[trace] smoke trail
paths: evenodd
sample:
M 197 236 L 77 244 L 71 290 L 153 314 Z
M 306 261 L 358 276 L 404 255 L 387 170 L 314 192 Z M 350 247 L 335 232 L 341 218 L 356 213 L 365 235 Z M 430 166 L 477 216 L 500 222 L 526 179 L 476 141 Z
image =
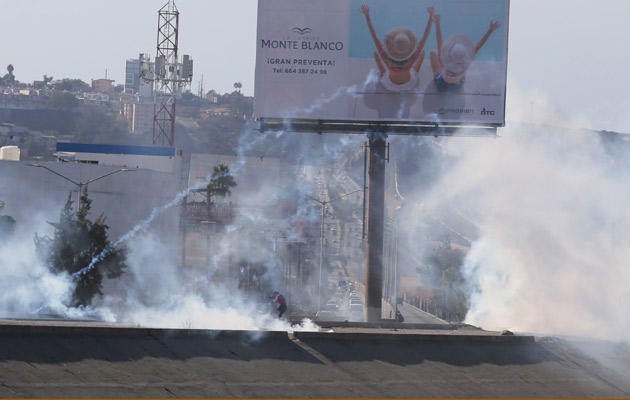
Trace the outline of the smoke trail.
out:
M 101 261 L 112 251 L 126 241 L 133 237 L 138 233 L 147 229 L 153 220 L 172 207 L 177 205 L 194 190 L 199 188 L 203 185 L 199 183 L 188 188 L 178 193 L 172 201 L 163 206 L 154 208 L 148 217 L 132 228 L 130 231 L 123 235 L 113 243 L 105 248 L 100 254 L 93 258 L 89 265 L 74 273 L 71 277 L 76 278 L 88 272 L 94 268 L 95 264 Z M 285 131 L 279 131 L 277 132 L 268 132 L 258 139 L 258 142 L 262 142 L 269 136 L 281 137 Z M 256 141 L 242 142 L 240 143 L 248 143 L 248 147 L 242 146 L 239 153 L 245 153 L 256 146 Z M 244 164 L 243 160 L 236 164 L 233 171 L 233 175 L 238 175 Z M 204 178 L 206 182 L 210 180 L 210 174 Z M 250 131 L 248 128 L 246 131 Z
M 120 245 L 148 227 L 154 219 L 172 207 L 180 203 L 184 197 L 186 197 L 192 190 L 202 186 L 198 185 L 187 189 L 177 194 L 172 201 L 163 206 L 154 208 L 149 216 L 131 229 L 131 230 L 122 236 L 113 243 L 105 248 L 101 253 L 93 258 L 89 265 L 76 272 L 71 275 L 74 279 L 88 272 L 94 268 L 95 264 L 101 261 L 110 253 Z
M 131 283 L 108 288 L 106 292 L 118 291 L 119 299 L 101 299 L 94 301 L 104 318 L 134 323 L 165 324 L 169 321 L 176 321 L 178 315 L 190 315 L 179 310 L 186 309 L 195 309 L 200 314 L 233 313 L 245 318 L 254 318 L 249 322 L 249 326 L 262 326 L 277 325 L 274 319 L 270 320 L 268 310 L 263 312 L 257 311 L 257 302 L 252 303 L 226 302 L 221 299 L 235 297 L 228 290 L 212 283 L 218 267 L 229 257 L 231 252 L 229 235 L 235 234 L 240 228 L 235 226 L 226 226 L 223 239 L 213 245 L 213 252 L 209 268 L 205 276 L 199 276 L 186 283 L 184 293 L 169 285 L 160 293 L 173 293 L 166 301 L 152 300 L 146 294 L 165 284 L 146 276 L 144 265 L 160 265 L 163 258 L 151 261 L 153 254 L 143 254 L 142 260 L 132 259 Z M 245 171 L 248 154 L 261 154 L 261 147 L 268 143 L 281 143 L 281 146 L 294 150 L 301 146 L 303 150 L 307 149 L 309 141 L 304 141 L 306 134 L 288 135 L 291 128 L 291 120 L 285 119 L 283 130 L 254 133 L 256 129 L 249 123 L 240 136 L 237 162 L 229 166 L 236 180 Z M 152 209 L 150 215 L 113 243 L 91 261 L 89 265 L 72 275 L 74 279 L 90 271 L 114 249 L 145 231 L 158 216 L 179 203 L 194 189 L 201 187 L 201 182 L 177 194 L 174 199 L 165 205 Z M 266 243 L 252 243 L 256 259 L 269 265 L 269 274 L 274 274 L 280 267 L 277 257 L 276 242 Z M 325 149 L 324 153 L 331 159 L 335 159 L 352 141 L 339 136 L 333 140 L 323 139 L 321 135 L 316 136 Z M 311 106 L 306 108 L 303 112 L 312 112 L 345 93 L 352 94 L 356 91 L 356 87 L 345 87 L 337 90 L 329 96 L 323 96 Z M 270 218 L 263 214 L 241 209 L 241 224 L 257 226 L 265 226 Z M 213 317 L 195 316 L 194 324 L 201 324 L 205 327 L 217 327 Z M 170 270 L 164 275 L 166 280 L 175 282 L 179 279 Z M 308 190 L 301 181 L 297 187 L 303 199 Z M 139 246 L 155 249 L 161 246 L 158 242 Z M 314 212 L 303 208 L 296 211 L 301 215 L 309 215 Z M 290 329 L 314 329 L 308 323 Z M 293 234 L 290 222 L 285 229 L 287 237 Z M 271 193 L 250 193 L 253 197 L 269 195 Z M 248 325 L 241 320 L 232 326 Z M 137 251 L 138 245 L 131 246 L 131 251 Z M 140 281 L 152 282 L 145 287 Z M 179 321 L 184 325 L 193 324 L 186 321 Z M 165 318 L 154 318 L 158 314 Z M 287 328 L 286 323 L 281 323 Z
M 318 100 L 317 98 L 311 106 L 305 107 L 301 109 L 297 109 L 289 113 L 289 115 L 297 115 L 310 114 L 315 111 L 320 109 L 327 104 L 339 98 L 341 95 L 346 94 L 352 97 L 356 97 L 358 85 L 350 85 L 352 86 L 339 87 L 336 91 L 331 94 L 327 96 L 321 96 Z

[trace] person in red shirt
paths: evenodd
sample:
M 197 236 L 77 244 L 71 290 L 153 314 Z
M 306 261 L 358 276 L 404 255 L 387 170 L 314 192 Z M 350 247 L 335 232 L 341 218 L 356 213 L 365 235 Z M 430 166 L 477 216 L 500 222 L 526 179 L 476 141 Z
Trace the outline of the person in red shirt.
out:
M 278 303 L 277 309 L 279 313 L 277 318 L 281 318 L 283 314 L 287 311 L 287 305 L 285 297 L 277 291 L 274 291 L 272 297 L 274 302 Z

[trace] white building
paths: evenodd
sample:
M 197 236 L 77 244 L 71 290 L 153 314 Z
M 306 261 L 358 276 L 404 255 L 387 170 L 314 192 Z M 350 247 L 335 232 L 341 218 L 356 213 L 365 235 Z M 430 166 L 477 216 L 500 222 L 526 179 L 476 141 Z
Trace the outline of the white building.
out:
M 81 163 L 104 165 L 131 168 L 139 168 L 172 173 L 178 171 L 181 167 L 181 156 L 174 147 L 144 146 L 110 145 L 58 142 L 56 148 L 56 156 L 66 161 L 73 161 Z
M 130 131 L 137 134 L 153 133 L 153 128 L 155 109 L 155 103 L 151 102 L 133 102 L 123 104 L 123 114 L 125 117 Z
M 147 100 L 153 98 L 153 77 L 154 63 L 150 60 L 150 56 L 145 53 L 140 53 L 138 59 L 130 59 L 126 61 L 125 74 L 125 84 L 124 93 L 129 94 L 136 94 L 141 99 Z

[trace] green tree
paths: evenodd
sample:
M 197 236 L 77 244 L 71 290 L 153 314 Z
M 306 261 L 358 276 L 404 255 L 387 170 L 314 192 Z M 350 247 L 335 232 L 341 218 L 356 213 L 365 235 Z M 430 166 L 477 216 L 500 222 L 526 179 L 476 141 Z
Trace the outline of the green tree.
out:
M 213 195 L 217 195 L 224 198 L 231 195 L 231 190 L 229 189 L 238 186 L 228 166 L 223 163 L 213 166 L 213 172 L 211 176 L 210 180 L 207 186 L 208 193 L 212 193 Z
M 91 89 L 90 85 L 86 83 L 79 79 L 72 79 L 66 78 L 53 85 L 53 89 L 62 91 L 77 92 L 89 92 Z
M 66 92 L 59 92 L 55 91 L 50 97 L 49 101 L 49 105 L 54 108 L 60 110 L 70 110 L 75 109 L 79 106 L 80 102 L 72 93 Z
M 247 118 L 252 115 L 253 111 L 253 103 L 251 98 L 248 98 L 241 94 L 240 91 L 233 91 L 229 96 L 232 113 L 240 118 Z
M 83 143 L 98 143 L 109 144 L 124 143 L 128 142 L 128 131 L 126 125 L 118 120 L 113 116 L 106 113 L 102 109 L 95 107 L 91 107 L 84 110 L 81 116 L 77 117 L 74 122 L 75 128 L 73 134 L 76 141 Z
M 466 293 L 464 289 L 465 282 L 461 270 L 463 264 L 464 256 L 463 252 L 452 247 L 450 242 L 447 238 L 438 242 L 429 255 L 426 262 L 430 266 L 433 277 L 433 281 L 437 283 L 436 295 L 435 299 L 438 306 L 442 311 L 442 317 L 451 321 L 461 322 L 465 317 L 468 310 L 468 302 Z
M 16 222 L 14 218 L 10 216 L 6 215 L 2 215 L 0 218 L 0 246 L 6 244 L 13 234 L 15 228 Z M 0 200 L 0 213 L 2 212 L 5 206 L 4 202 Z
M 40 89 L 45 88 L 53 79 L 53 77 L 49 77 L 46 75 L 44 75 L 42 81 L 34 81 L 32 85 L 33 88 Z
M 198 97 L 191 92 L 189 91 L 185 91 L 187 92 L 182 93 L 182 100 L 190 103 L 198 101 Z
M 13 75 L 14 68 L 12 64 L 8 64 L 7 69 L 8 73 L 6 74 L 2 77 L 0 77 L 0 85 L 5 86 L 14 86 L 16 82 L 14 74 Z
M 207 210 L 208 218 L 210 221 L 211 207 L 215 204 L 212 200 L 215 195 L 224 198 L 231 195 L 231 188 L 238 186 L 228 166 L 222 163 L 214 166 L 210 180 L 206 187 L 207 193 Z
M 14 69 L 13 65 L 11 64 L 10 63 L 7 67 L 8 75 L 7 73 L 8 78 L 8 82 L 11 86 L 12 85 L 15 83 L 15 77 L 13 73 Z
M 104 277 L 111 279 L 120 277 L 126 267 L 126 248 L 111 249 L 107 234 L 108 226 L 103 215 L 99 216 L 94 222 L 87 218 L 91 207 L 91 201 L 88 197 L 87 186 L 81 195 L 79 210 L 76 214 L 72 207 L 71 192 L 60 214 L 59 222 L 49 223 L 55 228 L 53 238 L 35 235 L 35 241 L 38 255 L 42 258 L 47 267 L 55 274 L 67 273 L 74 277 L 75 288 L 69 306 L 77 307 L 90 305 L 95 296 L 102 296 L 102 282 Z M 108 248 L 103 258 L 98 257 Z

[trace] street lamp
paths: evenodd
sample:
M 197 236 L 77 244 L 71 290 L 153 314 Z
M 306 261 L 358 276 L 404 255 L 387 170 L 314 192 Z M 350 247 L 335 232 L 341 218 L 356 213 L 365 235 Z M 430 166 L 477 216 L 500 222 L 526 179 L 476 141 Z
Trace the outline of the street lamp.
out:
M 317 202 L 321 205 L 321 214 L 320 237 L 320 249 L 319 270 L 318 293 L 318 312 L 321 311 L 321 285 L 322 273 L 323 251 L 323 239 L 324 223 L 325 207 L 332 202 L 342 198 L 350 195 L 359 191 L 363 191 L 363 189 L 358 189 L 351 192 L 326 201 L 322 201 L 309 195 L 306 196 Z
M 78 190 L 77 213 L 78 213 L 80 209 L 82 188 L 88 184 L 111 175 L 120 172 L 124 172 L 135 171 L 126 168 L 122 168 L 117 170 L 112 171 L 96 178 L 90 179 L 84 182 L 77 182 L 45 166 L 37 164 L 32 164 L 28 163 L 24 165 L 35 167 L 43 168 L 56 175 L 78 186 Z

